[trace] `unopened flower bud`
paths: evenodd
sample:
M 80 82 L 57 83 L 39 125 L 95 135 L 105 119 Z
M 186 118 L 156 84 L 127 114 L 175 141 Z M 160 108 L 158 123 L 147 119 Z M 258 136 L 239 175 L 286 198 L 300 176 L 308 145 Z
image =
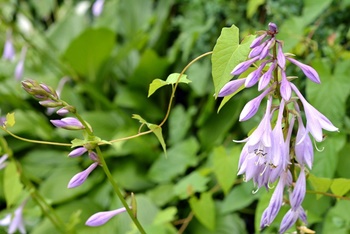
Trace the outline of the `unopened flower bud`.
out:
M 50 120 L 50 122 L 54 125 L 59 128 L 63 128 L 69 130 L 77 130 L 84 129 L 84 127 L 81 122 L 77 119 L 72 117 L 67 117 L 60 120 Z

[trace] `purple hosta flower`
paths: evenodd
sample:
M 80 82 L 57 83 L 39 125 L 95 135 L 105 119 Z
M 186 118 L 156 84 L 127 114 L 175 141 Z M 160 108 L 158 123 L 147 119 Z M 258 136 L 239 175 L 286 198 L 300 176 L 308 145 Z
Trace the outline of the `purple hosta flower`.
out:
M 100 226 L 104 224 L 108 221 L 113 217 L 117 215 L 126 211 L 126 208 L 124 207 L 118 209 L 110 211 L 99 212 L 93 215 L 87 220 L 85 224 L 88 226 Z
M 282 220 L 279 231 L 279 233 L 284 233 L 290 228 L 294 225 L 298 218 L 299 218 L 305 223 L 307 223 L 306 216 L 304 209 L 300 206 L 297 210 L 290 209 L 286 214 Z
M 92 8 L 92 14 L 96 17 L 97 17 L 102 13 L 104 4 L 104 0 L 97 0 L 93 3 Z
M 55 126 L 59 128 L 63 128 L 69 130 L 78 130 L 83 129 L 85 128 L 79 120 L 75 118 L 71 117 L 65 117 L 67 118 L 63 118 L 60 120 L 50 120 L 51 123 Z
M 278 41 L 277 40 L 278 45 L 277 58 L 277 62 L 279 66 L 282 70 L 284 70 L 286 61 L 286 57 L 283 52 L 282 46 L 282 42 Z
M 15 50 L 12 41 L 12 33 L 10 29 L 8 32 L 7 30 L 7 36 L 6 41 L 4 47 L 3 56 L 2 54 L 3 59 L 11 61 L 13 61 L 15 57 Z
M 17 81 L 20 81 L 22 79 L 24 70 L 24 65 L 27 49 L 25 46 L 22 48 L 21 55 L 20 59 L 15 68 L 15 77 Z
M 268 88 L 258 96 L 247 103 L 244 107 L 240 114 L 239 122 L 240 121 L 245 121 L 249 119 L 255 115 L 259 107 L 262 100 L 271 90 L 271 88 Z
M 271 224 L 277 215 L 283 203 L 283 196 L 284 188 L 287 186 L 291 185 L 292 181 L 292 177 L 290 171 L 283 171 L 280 176 L 279 182 L 278 183 L 272 196 L 268 206 L 264 211 L 261 218 L 260 227 L 261 229 Z
M 246 88 L 247 86 L 247 88 L 252 86 L 256 84 L 261 76 L 262 70 L 263 70 L 265 66 L 269 61 L 264 61 L 266 62 L 262 62 L 260 66 L 256 70 L 252 72 L 246 77 L 245 86 Z
M 218 95 L 218 97 L 222 97 L 227 96 L 234 93 L 235 92 L 245 83 L 246 78 L 242 79 L 239 79 L 233 80 L 224 85 L 223 87 L 220 91 Z
M 8 156 L 9 155 L 5 154 L 1 156 L 0 159 L 0 170 L 6 167 L 7 164 L 6 161 L 8 157 Z
M 298 129 L 296 138 L 295 149 L 295 153 L 296 159 L 298 163 L 303 165 L 305 164 L 311 169 L 312 167 L 314 154 L 312 142 L 309 135 L 307 130 L 305 129 L 304 125 L 300 116 L 298 116 Z
M 274 34 L 278 33 L 278 29 L 276 24 L 271 22 L 268 24 L 270 33 L 273 33 Z
M 64 116 L 70 112 L 66 107 L 62 107 L 64 108 L 61 108 L 55 112 L 59 115 Z M 50 110 L 46 111 L 49 112 L 49 111 Z
M 264 39 L 267 35 L 265 32 L 264 34 L 263 34 L 258 37 L 254 39 L 250 46 L 251 50 L 252 49 L 260 45 Z
M 302 202 L 304 199 L 306 191 L 306 181 L 304 168 L 302 165 L 301 170 L 299 176 L 295 184 L 295 186 L 290 196 L 290 200 L 291 208 L 292 210 L 296 210 L 300 207 Z
M 11 214 L 6 215 L 3 219 L 0 220 L 0 226 L 9 226 L 8 231 L 8 233 L 16 233 L 18 230 L 21 234 L 25 234 L 26 232 L 23 219 L 23 209 L 26 202 L 25 200 L 17 209 L 16 209 L 13 215 Z
M 261 77 L 259 81 L 258 88 L 259 91 L 263 90 L 270 82 L 273 77 L 273 72 L 276 66 L 276 62 L 275 62 L 271 64 L 269 68 Z
M 282 78 L 281 80 L 280 89 L 280 93 L 282 97 L 285 101 L 289 101 L 291 97 L 292 92 L 290 82 L 287 80 L 286 75 L 284 70 L 282 70 L 281 73 Z
M 79 173 L 72 177 L 72 178 L 69 183 L 67 187 L 69 188 L 73 188 L 79 186 L 84 183 L 87 178 L 92 171 L 97 167 L 98 163 L 99 162 L 94 162 L 94 163 L 90 165 L 87 169 Z
M 302 70 L 305 75 L 306 76 L 312 81 L 316 83 L 320 83 L 319 75 L 318 74 L 315 69 L 294 59 L 289 57 L 287 57 L 288 60 L 297 66 Z
M 333 125 L 323 114 L 318 111 L 310 104 L 309 104 L 299 91 L 297 87 L 292 83 L 291 82 L 291 86 L 294 91 L 297 95 L 302 103 L 304 107 L 306 118 L 307 123 L 306 126 L 307 131 L 310 132 L 316 141 L 321 142 L 323 139 L 322 133 L 322 129 L 324 129 L 328 131 L 338 131 L 338 128 Z
M 260 58 L 256 57 L 251 59 L 240 63 L 232 70 L 231 75 L 238 75 L 242 73 L 248 69 L 251 65 L 259 59 Z
M 87 152 L 87 149 L 84 147 L 77 147 L 68 154 L 68 157 L 78 157 L 82 155 Z

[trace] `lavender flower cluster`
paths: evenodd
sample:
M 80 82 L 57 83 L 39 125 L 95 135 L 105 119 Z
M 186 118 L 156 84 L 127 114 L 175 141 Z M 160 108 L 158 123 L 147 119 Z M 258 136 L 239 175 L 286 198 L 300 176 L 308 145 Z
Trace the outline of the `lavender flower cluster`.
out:
M 284 233 L 299 219 L 307 224 L 306 213 L 301 205 L 306 193 L 306 179 L 307 167 L 311 170 L 313 162 L 313 147 L 309 132 L 317 142 L 323 141 L 322 130 L 337 131 L 339 130 L 322 114 L 309 104 L 295 85 L 291 81 L 293 77 L 286 76 L 286 60 L 299 67 L 307 78 L 316 83 L 320 83 L 319 75 L 312 67 L 293 59 L 291 54 L 283 53 L 283 42 L 275 38 L 278 31 L 276 24 L 269 22 L 269 30 L 260 32 L 259 36 L 250 45 L 251 51 L 248 56 L 248 60 L 237 65 L 230 74 L 234 76 L 242 74 L 254 64 L 258 67 L 244 78 L 232 80 L 225 85 L 217 96 L 222 97 L 235 93 L 243 84 L 245 88 L 251 87 L 258 83 L 258 90 L 262 93 L 247 103 L 240 114 L 239 121 L 246 121 L 256 114 L 262 101 L 266 96 L 267 102 L 265 114 L 255 131 L 246 140 L 234 142 L 245 142 L 239 161 L 239 175 L 243 174 L 245 181 L 253 180 L 254 184 L 258 189 L 264 186 L 268 191 L 276 181 L 278 181 L 268 206 L 263 213 L 260 224 L 261 229 L 271 224 L 277 215 L 283 203 L 284 191 L 288 190 L 289 196 L 290 210 L 286 213 L 281 223 L 279 232 Z M 299 174 L 294 184 L 291 168 L 298 168 Z M 302 118 L 303 114 L 299 106 L 300 101 L 303 107 L 306 121 L 306 128 Z M 291 140 L 295 133 L 295 117 L 298 125 L 296 130 L 295 143 Z M 272 130 L 272 121 L 276 111 L 277 119 Z M 291 97 L 294 91 L 297 97 Z

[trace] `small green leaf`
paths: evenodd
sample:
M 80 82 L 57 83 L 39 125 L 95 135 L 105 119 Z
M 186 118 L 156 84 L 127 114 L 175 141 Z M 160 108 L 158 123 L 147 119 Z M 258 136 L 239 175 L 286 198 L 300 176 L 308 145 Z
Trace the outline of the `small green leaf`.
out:
M 219 147 L 214 149 L 213 156 L 213 162 L 214 172 L 216 176 L 218 181 L 222 188 L 225 194 L 227 195 L 237 176 L 237 172 L 238 166 L 237 166 L 240 153 L 238 147 L 233 149 L 231 152 L 227 153 L 224 147 Z
M 212 198 L 212 194 L 209 192 L 205 192 L 201 194 L 200 199 L 198 199 L 195 197 L 193 197 L 189 200 L 190 206 L 195 216 L 201 223 L 203 225 L 209 229 L 214 231 L 215 227 L 216 213 L 215 206 L 214 202 Z
M 148 128 L 155 134 L 159 141 L 162 147 L 166 157 L 167 157 L 166 149 L 166 145 L 162 134 L 162 128 L 157 125 L 153 124 L 147 124 Z
M 312 174 L 310 174 L 308 178 L 308 179 L 313 187 L 315 191 L 322 192 L 327 192 L 329 189 L 332 183 L 332 180 L 327 178 L 319 178 L 315 176 Z M 318 194 L 316 196 L 317 200 L 318 199 L 322 197 L 324 195 Z
M 184 83 L 188 84 L 192 81 L 188 79 L 187 80 L 187 75 L 183 74 L 182 73 L 182 77 L 181 75 L 179 82 L 178 80 L 178 79 L 180 75 L 180 73 L 173 73 L 171 74 L 167 77 L 166 82 L 169 84 L 175 84 L 177 81 L 180 83 Z
M 166 85 L 168 85 L 168 83 L 160 79 L 154 79 L 150 85 L 149 87 L 148 96 L 149 97 L 157 90 L 162 87 Z
M 23 190 L 23 186 L 20 180 L 20 175 L 18 171 L 14 162 L 8 162 L 8 163 L 5 169 L 4 176 L 4 193 L 6 201 L 8 207 L 10 207 L 18 202 L 18 200 Z
M 5 123 L 6 127 L 11 127 L 15 125 L 15 113 L 8 113 L 6 116 L 6 121 Z
M 332 183 L 330 188 L 331 190 L 335 195 L 342 196 L 347 193 L 350 189 L 350 179 L 340 178 L 336 178 L 338 179 L 334 179 Z
M 177 208 L 175 207 L 167 207 L 166 209 L 159 211 L 154 219 L 153 224 L 157 224 L 156 225 L 165 223 L 173 221 L 177 212 Z
M 72 144 L 71 148 L 73 148 L 84 145 L 86 142 L 85 140 L 75 138 L 75 140 L 74 138 L 71 142 Z
M 134 114 L 133 113 L 132 118 L 135 119 L 139 120 L 139 122 L 143 124 L 147 124 L 147 121 L 143 119 L 140 115 Z

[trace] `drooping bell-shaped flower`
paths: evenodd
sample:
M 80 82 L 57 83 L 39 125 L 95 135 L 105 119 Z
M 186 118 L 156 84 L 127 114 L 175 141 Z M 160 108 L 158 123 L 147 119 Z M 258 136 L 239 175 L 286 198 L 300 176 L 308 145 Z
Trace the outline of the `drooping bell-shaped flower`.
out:
M 293 210 L 297 210 L 297 208 L 301 206 L 301 204 L 304 199 L 306 191 L 306 181 L 304 168 L 302 165 L 301 170 L 299 176 L 296 182 L 293 190 L 290 196 L 290 203 Z
M 286 76 L 285 71 L 282 70 L 281 73 L 282 78 L 281 79 L 280 89 L 280 93 L 282 97 L 285 101 L 289 101 L 291 97 L 292 91 L 290 83 L 287 79 Z
M 258 96 L 247 103 L 244 107 L 240 114 L 239 122 L 240 121 L 245 121 L 249 119 L 255 115 L 259 108 L 260 104 L 262 100 L 271 90 L 271 88 L 268 88 Z
M 295 145 L 295 153 L 296 159 L 298 163 L 303 165 L 305 164 L 311 169 L 312 167 L 314 155 L 313 147 L 312 142 L 309 135 L 307 130 L 305 129 L 304 125 L 300 116 L 298 118 L 298 128 Z
M 312 135 L 316 141 L 321 142 L 323 139 L 322 133 L 322 129 L 324 129 L 328 131 L 338 131 L 338 128 L 333 125 L 325 116 L 315 109 L 312 105 L 307 102 L 298 89 L 292 82 L 291 85 L 292 88 L 299 98 L 303 105 L 305 112 L 307 124 L 306 123 L 306 128 Z
M 298 218 L 299 218 L 305 223 L 307 223 L 306 216 L 304 209 L 300 206 L 297 210 L 290 209 L 286 214 L 282 220 L 279 231 L 280 234 L 286 233 L 285 232 L 294 225 Z

